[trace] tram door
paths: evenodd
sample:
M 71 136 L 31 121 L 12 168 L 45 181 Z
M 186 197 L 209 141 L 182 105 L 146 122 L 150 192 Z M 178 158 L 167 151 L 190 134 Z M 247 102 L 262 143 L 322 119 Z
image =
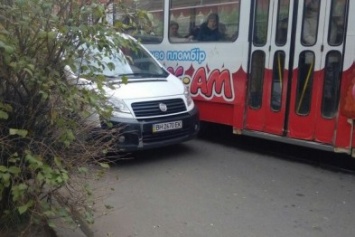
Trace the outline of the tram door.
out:
M 255 0 L 254 26 L 252 34 L 252 42 L 250 58 L 248 89 L 248 106 L 246 114 L 245 127 L 250 130 L 260 131 L 299 139 L 330 143 L 334 140 L 338 108 L 344 37 L 345 8 L 347 0 Z
M 343 52 L 343 46 L 344 42 L 347 2 L 346 0 L 306 0 L 304 1 L 299 1 L 298 23 L 296 27 L 294 59 L 289 113 L 288 130 L 288 137 L 321 142 L 327 144 L 334 144 L 334 139 L 336 135 L 336 130 L 341 77 Z
M 246 129 L 251 130 L 265 132 L 280 135 L 284 133 L 287 99 L 288 71 L 290 56 L 293 10 L 293 0 L 256 0 L 253 7 L 254 9 L 251 37 L 251 48 L 249 66 L 247 110 L 244 125 Z

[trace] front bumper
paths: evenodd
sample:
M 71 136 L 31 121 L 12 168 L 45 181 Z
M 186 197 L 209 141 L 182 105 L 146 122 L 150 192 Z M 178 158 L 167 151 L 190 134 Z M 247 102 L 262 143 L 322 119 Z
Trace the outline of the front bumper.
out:
M 121 119 L 115 118 L 110 121 L 115 127 L 118 126 L 120 127 L 118 142 L 118 150 L 124 152 L 128 152 L 149 149 L 180 143 L 195 138 L 200 128 L 198 109 L 195 107 L 192 111 L 177 115 L 162 117 L 151 119 Z M 182 120 L 182 128 L 178 129 L 158 132 L 153 132 L 153 124 L 165 123 Z

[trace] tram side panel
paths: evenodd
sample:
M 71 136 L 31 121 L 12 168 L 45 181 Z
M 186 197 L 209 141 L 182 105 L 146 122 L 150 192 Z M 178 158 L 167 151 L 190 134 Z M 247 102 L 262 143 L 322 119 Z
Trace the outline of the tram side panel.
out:
M 246 1 L 211 1 L 207 4 L 194 3 L 195 1 L 190 4 L 174 0 L 171 5 L 166 1 L 164 16 L 164 36 L 163 41 L 159 44 L 144 44 L 162 63 L 169 71 L 179 77 L 189 88 L 193 98 L 200 111 L 200 119 L 204 121 L 228 125 L 233 126 L 239 129 L 243 129 L 243 120 L 245 108 L 247 75 L 249 18 L 250 4 Z M 170 38 L 168 34 L 169 30 L 168 23 L 172 21 L 176 21 L 180 24 L 181 28 L 185 25 L 190 26 L 200 26 L 207 17 L 214 12 L 218 13 L 222 24 L 226 25 L 228 36 L 227 40 L 211 41 L 202 41 L 194 38 L 190 41 L 183 38 L 177 39 Z M 232 18 L 238 15 L 237 19 Z
M 339 117 L 336 132 L 337 132 L 336 137 L 335 146 L 339 148 L 347 147 L 351 146 L 352 150 L 355 146 L 355 138 L 354 140 L 355 133 L 354 129 L 355 109 L 355 15 L 353 14 L 355 11 L 355 2 L 349 0 L 348 18 L 346 32 L 346 41 L 343 68 L 342 80 L 340 98 L 339 113 Z M 351 131 L 350 136 L 348 133 L 349 129 Z M 354 156 L 355 154 L 351 154 Z
M 290 44 L 277 48 L 279 50 L 286 50 L 284 72 L 277 70 L 277 77 L 282 85 L 282 103 L 278 112 L 266 110 L 271 106 L 271 85 L 273 76 L 272 66 L 265 69 L 266 84 L 262 94 L 263 107 L 260 114 L 256 114 L 254 109 L 248 109 L 252 93 L 250 91 L 248 65 L 253 54 L 249 55 L 249 42 L 251 3 L 247 1 L 223 2 L 230 5 L 226 6 L 210 2 L 214 4 L 200 5 L 174 0 L 169 2 L 165 0 L 164 17 L 164 36 L 161 43 L 145 44 L 148 49 L 156 56 L 169 71 L 179 77 L 189 87 L 193 97 L 200 111 L 201 120 L 215 123 L 231 125 L 236 133 L 243 133 L 243 130 L 261 131 L 267 134 L 279 135 L 281 140 L 284 132 L 289 138 L 314 142 L 314 144 L 325 143 L 340 151 L 348 152 L 355 144 L 353 137 L 352 119 L 355 118 L 355 100 L 352 96 L 352 87 L 355 83 L 354 48 L 354 17 L 349 13 L 345 50 L 340 50 L 345 53 L 344 58 L 339 109 L 340 113 L 330 119 L 324 119 L 320 113 L 321 101 L 324 72 L 321 59 L 314 71 L 314 79 L 313 90 L 310 107 L 310 113 L 299 113 L 303 100 L 298 98 L 297 94 L 302 95 L 302 91 L 296 87 L 298 78 L 307 78 L 307 75 L 299 75 L 300 71 L 298 65 L 303 52 L 320 50 L 322 44 L 318 43 L 312 47 L 301 45 L 295 50 L 295 54 L 301 55 L 294 58 L 293 69 L 287 67 L 289 58 L 287 50 Z M 178 21 L 181 26 L 201 23 L 199 19 L 204 20 L 211 12 L 222 10 L 218 13 L 230 14 L 232 7 L 239 9 L 239 19 L 231 29 L 237 25 L 237 37 L 234 41 L 212 42 L 201 42 L 196 40 L 188 42 L 175 42 L 168 36 L 170 20 Z M 322 1 L 323 12 L 326 12 L 325 5 L 333 0 Z M 269 65 L 279 65 L 281 61 L 270 60 Z M 349 12 L 355 12 L 354 3 L 350 3 Z M 292 85 L 291 94 L 287 95 L 288 82 Z M 294 3 L 302 5 L 304 1 L 290 1 L 291 7 Z M 292 70 L 293 78 L 287 78 L 288 70 Z M 267 58 L 269 58 L 267 44 L 264 51 Z M 296 40 L 300 41 L 300 33 L 296 34 Z M 286 105 L 286 99 L 290 95 L 291 100 Z M 261 48 L 255 48 L 254 52 L 259 53 Z M 297 32 L 301 32 L 302 28 L 298 26 Z M 288 121 L 284 124 L 285 113 Z M 279 54 L 275 50 L 274 57 Z M 299 11 L 303 8 L 296 6 Z M 299 19 L 303 16 L 300 12 Z M 256 73 L 255 69 L 250 71 Z M 290 107 L 287 111 L 286 106 Z

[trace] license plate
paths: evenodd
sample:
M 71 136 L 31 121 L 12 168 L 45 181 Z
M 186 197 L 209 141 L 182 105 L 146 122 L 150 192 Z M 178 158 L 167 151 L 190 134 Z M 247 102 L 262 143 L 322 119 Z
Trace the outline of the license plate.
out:
M 153 124 L 153 132 L 159 132 L 173 130 L 177 129 L 181 129 L 182 127 L 182 121 L 181 120 L 179 121 L 168 122 L 166 123 Z

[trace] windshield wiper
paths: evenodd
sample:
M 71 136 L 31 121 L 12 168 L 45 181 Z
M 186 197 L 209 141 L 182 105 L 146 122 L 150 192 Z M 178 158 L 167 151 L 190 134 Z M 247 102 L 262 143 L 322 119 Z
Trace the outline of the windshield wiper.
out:
M 119 75 L 114 75 L 108 76 L 110 75 L 105 75 L 106 78 L 113 79 L 120 79 L 121 76 Z
M 119 74 L 119 76 L 124 77 L 124 76 L 129 77 L 136 77 L 134 76 L 145 77 L 151 78 L 153 77 L 164 78 L 168 75 L 161 74 L 147 73 L 143 73 L 139 72 L 141 73 L 133 73 Z

